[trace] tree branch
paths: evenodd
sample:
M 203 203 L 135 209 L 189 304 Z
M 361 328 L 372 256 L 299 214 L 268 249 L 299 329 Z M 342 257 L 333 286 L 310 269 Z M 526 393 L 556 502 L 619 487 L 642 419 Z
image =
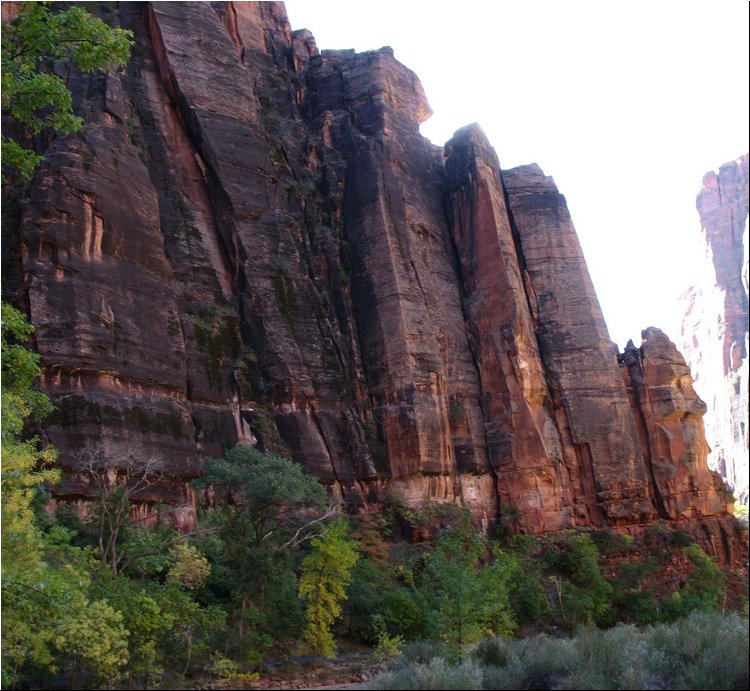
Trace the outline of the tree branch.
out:
M 341 507 L 339 503 L 330 504 L 324 514 L 300 527 L 290 539 L 281 545 L 282 550 L 292 547 L 297 547 L 305 541 L 320 534 L 305 534 L 303 533 L 314 525 L 319 524 L 336 514 L 340 512 Z

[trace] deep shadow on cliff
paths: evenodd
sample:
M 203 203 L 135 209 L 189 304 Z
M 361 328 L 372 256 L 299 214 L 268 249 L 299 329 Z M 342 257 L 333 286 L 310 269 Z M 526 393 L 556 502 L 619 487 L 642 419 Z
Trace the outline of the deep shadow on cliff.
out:
M 465 127 L 441 149 L 418 134 L 430 111 L 418 79 L 385 48 L 375 52 L 319 51 L 309 31 L 291 31 L 282 3 L 124 3 L 107 15 L 135 33 L 136 43 L 127 69 L 115 75 L 72 76 L 69 84 L 87 124 L 79 134 L 52 142 L 25 203 L 3 225 L 19 248 L 9 265 L 3 289 L 28 307 L 44 372 L 43 385 L 58 409 L 44 428 L 68 473 L 59 496 L 70 501 L 88 494 L 76 473 L 74 452 L 90 439 L 105 446 L 137 442 L 164 454 L 175 480 L 142 499 L 193 503 L 187 483 L 201 471 L 201 461 L 242 441 L 292 456 L 355 510 L 376 506 L 388 490 L 415 504 L 426 498 L 464 503 L 486 528 L 513 513 L 517 530 L 534 533 L 578 526 L 608 526 L 639 535 L 658 518 L 681 525 L 723 562 L 737 563 L 746 551 L 746 539 L 728 512 L 732 499 L 719 477 L 707 468 L 701 403 L 683 358 L 659 329 L 646 329 L 643 345 L 618 353 L 609 336 L 563 195 L 535 164 L 504 172 L 479 126 Z

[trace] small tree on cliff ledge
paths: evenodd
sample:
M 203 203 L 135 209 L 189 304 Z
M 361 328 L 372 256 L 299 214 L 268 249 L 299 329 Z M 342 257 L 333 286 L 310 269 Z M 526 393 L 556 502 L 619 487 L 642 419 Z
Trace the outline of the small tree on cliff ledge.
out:
M 2 162 L 4 170 L 13 170 L 19 182 L 28 183 L 42 159 L 40 155 L 20 143 L 19 139 L 25 143 L 33 136 L 47 129 L 63 134 L 75 132 L 83 125 L 83 119 L 74 113 L 71 95 L 63 78 L 51 71 L 44 71 L 42 67 L 55 61 L 65 69 L 72 65 L 85 72 L 101 69 L 112 69 L 127 63 L 132 42 L 132 32 L 109 26 L 80 7 L 73 7 L 64 11 L 57 11 L 49 2 L 24 2 L 19 4 L 17 18 L 2 27 L 2 116 L 9 116 L 18 126 L 15 140 L 2 136 Z

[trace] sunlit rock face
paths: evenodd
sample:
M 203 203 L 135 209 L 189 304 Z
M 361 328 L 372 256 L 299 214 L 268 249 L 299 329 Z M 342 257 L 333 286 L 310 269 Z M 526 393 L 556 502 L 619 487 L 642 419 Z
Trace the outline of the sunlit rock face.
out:
M 387 491 L 397 492 L 412 506 L 429 499 L 466 505 L 485 529 L 502 520 L 510 528 L 531 534 L 577 526 L 608 526 L 639 533 L 658 517 L 687 524 L 724 561 L 738 558 L 721 488 L 707 470 L 699 401 L 678 398 L 672 385 L 688 376 L 684 364 L 664 373 L 648 349 L 661 341 L 654 332 L 632 364 L 611 343 L 565 201 L 550 178 L 534 165 L 504 171 L 479 126 L 464 127 L 441 149 L 419 135 L 419 124 L 431 113 L 419 81 L 387 48 L 367 53 L 319 51 L 309 31 L 291 31 L 282 3 L 123 3 L 110 19 L 133 31 L 136 41 L 129 67 L 116 75 L 73 75 L 69 83 L 88 122 L 80 134 L 52 142 L 20 216 L 19 294 L 30 309 L 44 372 L 43 385 L 58 406 L 43 430 L 61 452 L 60 463 L 70 472 L 59 498 L 86 495 L 76 481 L 76 450 L 89 441 L 112 445 L 137 442 L 164 455 L 173 480 L 141 498 L 190 502 L 186 484 L 200 472 L 202 461 L 240 442 L 292 456 L 354 510 L 377 510 Z M 645 409 L 645 396 L 662 388 L 676 400 Z
M 695 379 L 695 388 L 708 405 L 705 417 L 706 434 L 711 452 L 708 458 L 709 465 L 725 478 L 739 501 L 748 504 L 748 402 L 749 372 L 748 357 L 748 169 L 748 156 L 746 155 L 706 175 L 696 202 L 706 249 L 706 266 L 703 280 L 691 288 L 684 297 L 685 310 L 680 337 L 680 345 Z
M 654 326 L 642 331 L 642 345 L 637 349 L 630 341 L 621 360 L 625 366 L 626 384 L 640 415 L 641 437 L 651 459 L 650 470 L 656 504 L 662 516 L 671 519 L 679 519 L 724 512 L 729 495 L 724 489 L 717 494 L 717 473 L 709 470 L 706 461 L 708 451 L 702 421 L 707 406 L 695 393 L 692 377 L 683 357 L 665 334 Z

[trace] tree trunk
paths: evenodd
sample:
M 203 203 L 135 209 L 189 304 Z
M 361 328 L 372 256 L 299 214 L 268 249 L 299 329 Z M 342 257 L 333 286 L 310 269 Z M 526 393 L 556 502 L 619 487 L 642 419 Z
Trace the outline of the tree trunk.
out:
M 187 652 L 187 656 L 185 666 L 182 672 L 182 680 L 184 680 L 188 671 L 191 659 L 192 649 L 192 633 L 187 636 L 188 647 Z

